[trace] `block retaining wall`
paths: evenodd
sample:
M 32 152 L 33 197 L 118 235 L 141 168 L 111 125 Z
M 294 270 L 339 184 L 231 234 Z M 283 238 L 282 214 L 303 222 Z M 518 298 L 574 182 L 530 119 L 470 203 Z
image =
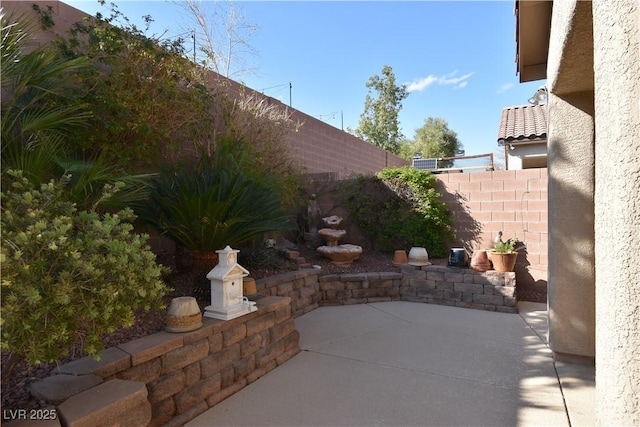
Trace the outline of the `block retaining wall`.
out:
M 287 297 L 291 299 L 292 312 L 295 318 L 320 306 L 356 304 L 395 301 L 409 301 L 502 312 L 517 313 L 516 276 L 514 272 L 503 273 L 494 271 L 481 272 L 470 269 L 460 269 L 434 265 L 420 267 L 405 265 L 393 272 L 358 273 L 336 274 L 319 276 L 320 269 L 306 269 L 257 280 L 258 293 L 266 295 Z
M 295 327 L 289 298 L 275 297 L 259 298 L 257 311 L 228 321 L 204 318 L 202 327 L 192 332 L 180 333 L 161 332 L 104 350 L 99 361 L 89 356 L 60 366 L 53 375 L 33 385 L 31 394 L 56 406 L 57 420 L 48 425 L 80 426 L 117 425 L 181 426 L 291 358 L 300 351 L 298 344 L 299 334 Z
M 321 269 L 305 269 L 257 280 L 256 284 L 261 298 L 257 299 L 258 311 L 227 321 L 204 318 L 202 327 L 195 331 L 183 333 L 157 333 L 102 351 L 100 361 L 87 357 L 63 365 L 51 376 L 32 385 L 32 395 L 56 407 L 58 419 L 46 425 L 84 426 L 116 425 L 181 426 L 299 353 L 299 333 L 295 327 L 294 319 L 321 306 L 359 304 L 401 300 L 512 313 L 517 313 L 515 273 L 483 272 L 439 266 L 414 267 L 406 265 L 393 272 L 320 275 Z

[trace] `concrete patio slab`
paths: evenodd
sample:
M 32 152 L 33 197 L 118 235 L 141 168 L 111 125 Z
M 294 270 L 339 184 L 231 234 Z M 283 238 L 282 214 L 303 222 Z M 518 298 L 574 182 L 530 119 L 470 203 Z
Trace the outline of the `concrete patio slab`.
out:
M 295 320 L 304 352 L 191 421 L 187 426 L 374 426 L 522 425 L 569 426 L 567 411 L 551 352 L 535 330 L 523 319 L 527 316 L 541 318 L 540 306 L 529 307 L 525 316 L 406 302 L 391 302 L 361 305 L 319 308 Z

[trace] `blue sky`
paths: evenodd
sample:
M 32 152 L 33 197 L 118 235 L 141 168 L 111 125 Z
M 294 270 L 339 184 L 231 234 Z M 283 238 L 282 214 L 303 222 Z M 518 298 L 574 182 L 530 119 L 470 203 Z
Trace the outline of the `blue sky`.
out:
M 238 1 L 235 7 L 244 13 L 246 22 L 257 25 L 258 29 L 248 41 L 258 54 L 246 57 L 256 71 L 236 78 L 248 86 L 289 104 L 289 81 L 292 85 L 291 100 L 293 107 L 339 128 L 357 128 L 367 92 L 365 84 L 371 75 L 380 74 L 384 65 L 392 66 L 398 84 L 407 84 L 410 91 L 399 117 L 403 133 L 410 138 L 427 117 L 442 117 L 458 135 L 468 155 L 495 152 L 501 110 L 506 106 L 523 105 L 545 81 L 518 84 L 515 60 L 515 21 L 513 0 L 499 1 L 321 1 Z M 151 15 L 155 21 L 148 33 L 174 35 L 184 33 L 188 20 L 183 9 L 173 1 L 120 1 L 117 8 L 135 23 L 142 23 L 142 15 Z M 91 14 L 106 10 L 93 0 L 67 1 L 68 4 Z

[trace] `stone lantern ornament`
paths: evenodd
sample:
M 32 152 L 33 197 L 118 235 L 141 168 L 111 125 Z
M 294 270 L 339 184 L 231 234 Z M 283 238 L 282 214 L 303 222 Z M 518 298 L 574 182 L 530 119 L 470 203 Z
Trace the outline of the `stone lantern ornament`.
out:
M 218 250 L 218 264 L 205 276 L 211 281 L 211 305 L 205 307 L 204 316 L 211 318 L 223 320 L 230 320 L 255 311 L 257 310 L 256 303 L 243 296 L 243 278 L 249 275 L 248 271 L 237 263 L 237 255 L 240 250 L 234 250 L 227 245 L 223 250 Z

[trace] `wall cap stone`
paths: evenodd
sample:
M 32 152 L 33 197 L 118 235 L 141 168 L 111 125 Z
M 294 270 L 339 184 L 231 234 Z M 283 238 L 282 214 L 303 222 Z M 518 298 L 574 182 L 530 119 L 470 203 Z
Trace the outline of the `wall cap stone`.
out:
M 54 369 L 53 373 L 56 374 L 82 375 L 91 374 L 104 378 L 108 377 L 126 369 L 131 366 L 131 355 L 117 347 L 111 347 L 99 352 L 100 360 L 96 360 L 95 358 L 90 356 L 75 360 L 58 367 Z
M 127 353 L 131 356 L 131 365 L 135 366 L 160 356 L 172 350 L 183 346 L 183 336 L 179 334 L 175 334 L 166 332 L 160 332 L 125 343 L 121 344 L 117 347 Z
M 103 382 L 102 378 L 95 375 L 73 375 L 61 374 L 59 375 L 53 375 L 33 383 L 29 386 L 29 390 L 32 396 L 39 400 L 43 400 L 53 405 L 57 405 L 63 402 L 72 396 L 89 389 Z
M 71 397 L 57 407 L 63 425 L 71 427 L 88 427 L 102 425 L 109 425 L 123 416 L 134 415 L 128 413 L 133 409 L 145 404 L 148 408 L 148 423 L 151 418 L 151 406 L 147 400 L 147 390 L 145 384 L 141 382 L 113 379 Z

